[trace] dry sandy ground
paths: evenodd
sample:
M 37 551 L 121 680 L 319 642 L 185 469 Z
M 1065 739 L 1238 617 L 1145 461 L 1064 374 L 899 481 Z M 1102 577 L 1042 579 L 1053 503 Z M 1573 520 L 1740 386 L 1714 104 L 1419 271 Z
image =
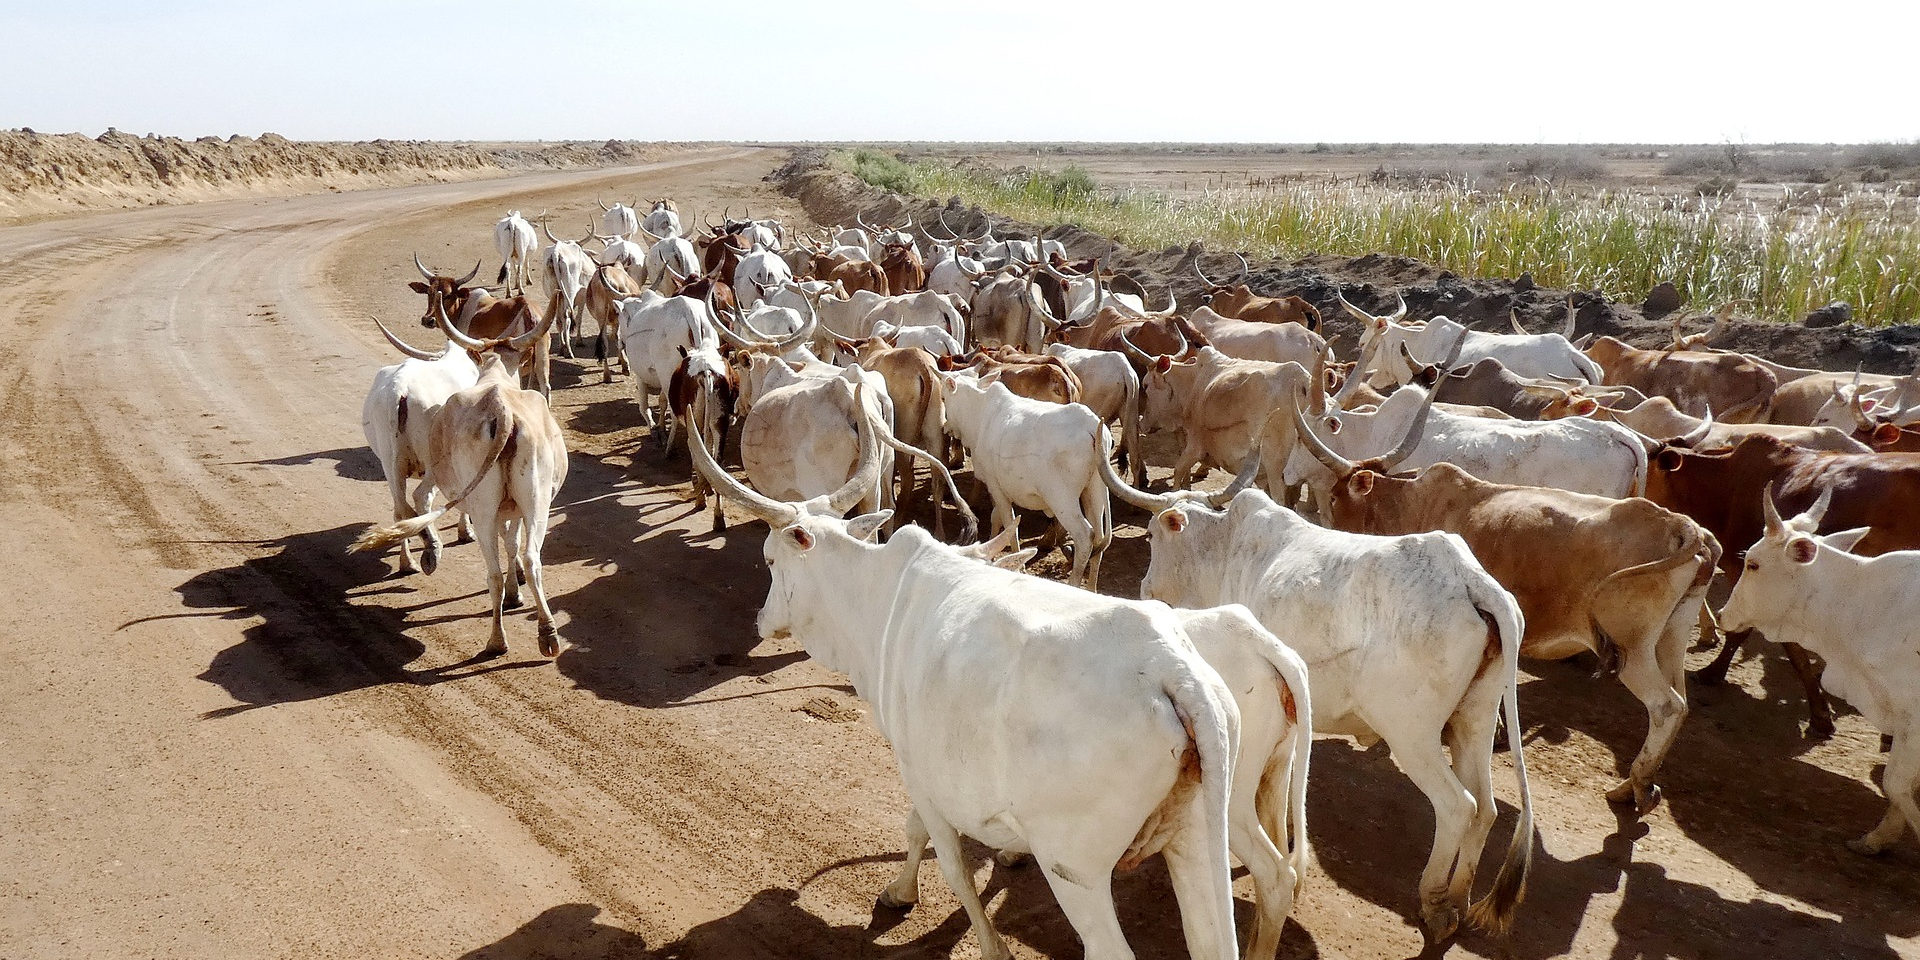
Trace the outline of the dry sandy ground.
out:
M 579 366 L 564 365 L 555 404 L 576 454 L 547 549 L 549 586 L 570 648 L 552 663 L 535 656 L 531 620 L 514 616 L 507 659 L 470 664 L 485 638 L 482 566 L 470 547 L 453 548 L 437 577 L 391 578 L 392 558 L 344 555 L 346 543 L 389 508 L 357 423 L 370 373 L 396 359 L 364 317 L 376 311 L 425 344 L 408 251 L 445 267 L 492 255 L 487 227 L 507 205 L 579 216 L 601 195 L 675 196 L 701 214 L 723 205 L 796 216 L 760 180 L 778 154 L 713 152 L 649 167 L 107 214 L 2 230 L 0 490 L 8 517 L 0 629 L 0 958 L 821 957 L 975 956 L 976 947 L 935 869 L 923 870 L 924 903 L 902 922 L 873 914 L 872 898 L 896 866 L 903 801 L 890 756 L 842 680 L 789 644 L 759 643 L 751 623 L 765 587 L 757 525 L 716 537 L 677 495 L 687 467 L 640 453 L 629 383 L 582 386 Z M 1618 823 L 1599 793 L 1643 735 L 1644 715 L 1622 690 L 1571 665 L 1538 665 L 1521 698 L 1541 832 L 1534 883 L 1517 932 L 1504 947 L 1473 934 L 1432 955 L 1520 957 L 1888 957 L 1920 951 L 1920 858 L 1911 842 L 1878 861 L 1839 848 L 1879 817 L 1873 732 L 1852 716 L 1825 746 L 1799 740 L 1793 683 L 1771 659 L 1742 663 L 1735 688 L 1701 691 L 1665 774 L 1668 802 L 1642 824 Z M 1409 915 L 1431 814 L 1384 753 L 1326 740 L 1316 748 L 1310 819 L 1320 863 L 1284 940 L 1287 957 L 1399 957 L 1422 951 Z M 1021 956 L 1077 957 L 1075 939 L 1033 870 L 982 867 L 994 916 Z M 1151 865 L 1116 881 L 1127 933 L 1144 958 L 1183 955 L 1164 873 Z M 1109 590 L 1132 591 L 1146 559 L 1136 528 L 1109 555 Z M 1503 848 L 1513 815 L 1506 807 L 1492 847 Z

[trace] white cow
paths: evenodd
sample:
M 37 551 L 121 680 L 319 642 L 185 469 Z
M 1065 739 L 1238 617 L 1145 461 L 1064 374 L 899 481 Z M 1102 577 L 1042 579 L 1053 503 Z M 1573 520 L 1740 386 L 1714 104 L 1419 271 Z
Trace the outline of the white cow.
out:
M 663 294 L 671 295 L 683 280 L 697 274 L 700 269 L 700 261 L 692 243 L 676 235 L 654 236 L 642 226 L 641 233 L 652 240 L 643 260 L 644 275 L 636 278 L 645 286 Z
M 596 259 L 597 265 L 619 265 L 637 282 L 643 282 L 647 250 L 639 244 L 622 238 L 601 236 L 596 238 L 602 240 L 605 246 Z
M 611 208 L 596 200 L 603 211 L 602 233 L 614 238 L 625 239 L 630 237 L 638 230 L 639 222 L 634 209 L 617 201 Z
M 717 349 L 719 342 L 708 306 L 688 297 L 664 296 L 652 290 L 645 290 L 638 296 L 616 301 L 622 350 L 630 363 L 643 425 L 657 429 L 666 423 L 669 415 L 667 392 L 674 370 L 680 365 L 682 350 Z M 654 394 L 660 397 L 660 415 L 656 417 L 651 402 Z
M 1230 492 L 1253 479 L 1249 473 L 1223 494 L 1148 494 L 1130 487 L 1108 468 L 1102 476 L 1115 495 L 1156 514 L 1148 524 L 1152 556 L 1140 595 L 1190 609 L 1244 603 L 1268 629 L 1284 629 L 1308 666 L 1314 695 L 1313 732 L 1354 737 L 1364 744 L 1386 739 L 1397 765 L 1427 797 L 1437 816 L 1434 844 L 1419 886 L 1422 916 L 1435 942 L 1450 936 L 1467 910 L 1476 867 L 1497 813 L 1493 791 L 1492 754 L 1496 715 L 1503 705 L 1509 730 L 1519 730 L 1515 682 L 1524 621 L 1516 600 L 1475 560 L 1462 538 L 1444 532 L 1384 538 L 1324 529 L 1306 521 L 1258 489 Z M 1475 924 L 1498 934 L 1507 932 L 1522 896 L 1530 867 L 1533 822 L 1522 748 L 1516 736 L 1512 752 L 1523 810 L 1493 890 L 1470 911 Z
M 958 341 L 944 329 L 934 326 L 919 326 L 897 327 L 885 321 L 873 323 L 871 335 L 899 347 L 917 347 L 936 357 L 958 356 L 965 352 Z
M 595 258 L 581 246 L 591 235 L 579 241 L 562 240 L 554 236 L 543 221 L 542 228 L 552 245 L 542 253 L 543 273 L 550 295 L 546 313 L 552 314 L 558 311 L 561 318 L 556 324 L 566 356 L 573 357 L 573 342 L 581 327 L 580 316 L 585 308 L 585 300 L 581 295 L 594 275 L 596 265 Z
M 533 271 L 532 257 L 537 247 L 537 238 L 531 223 L 522 217 L 517 209 L 495 223 L 493 234 L 496 249 L 503 262 L 497 281 L 506 284 L 506 292 L 510 297 L 517 290 L 524 294 L 527 282 Z
M 1920 643 L 1911 625 L 1920 621 L 1920 597 L 1911 586 L 1920 579 L 1920 551 L 1896 551 L 1869 558 L 1847 552 L 1870 531 L 1866 527 L 1817 537 L 1815 533 L 1833 494 L 1829 487 L 1807 511 L 1784 522 L 1776 511 L 1770 483 L 1763 495 L 1764 537 L 1747 551 L 1744 570 L 1719 618 L 1728 632 L 1758 629 L 1775 641 L 1797 644 L 1827 661 L 1822 680 L 1828 692 L 1847 701 L 1893 741 L 1881 783 L 1891 805 L 1878 826 L 1847 845 L 1858 853 L 1876 856 L 1912 829 L 1920 831 L 1920 704 Z
M 1434 409 L 1429 393 L 1414 385 L 1398 389 L 1373 413 L 1328 410 L 1309 423 L 1324 444 L 1347 459 L 1356 461 L 1384 455 L 1402 470 L 1415 470 L 1437 462 L 1450 462 L 1478 478 L 1495 483 L 1554 488 L 1618 499 L 1643 495 L 1649 458 L 1644 440 L 1624 426 L 1577 417 L 1548 421 L 1495 420 Z M 1307 483 L 1323 504 L 1334 476 L 1303 443 L 1290 443 L 1282 479 L 1284 486 Z M 1289 411 L 1282 409 L 1269 422 L 1269 434 L 1297 441 Z
M 743 310 L 750 310 L 763 299 L 762 288 L 777 287 L 794 279 L 788 265 L 777 254 L 756 247 L 753 252 L 741 257 L 732 277 L 732 287 L 737 305 Z
M 897 328 L 918 327 L 935 327 L 946 331 L 956 343 L 965 344 L 967 340 L 967 323 L 958 305 L 946 295 L 926 290 L 882 298 L 863 319 L 869 331 L 882 322 Z
M 1326 340 L 1299 323 L 1270 323 L 1223 317 L 1207 307 L 1201 307 L 1190 315 L 1189 320 L 1193 327 L 1206 337 L 1212 346 L 1225 355 L 1243 359 L 1278 363 L 1293 362 L 1313 370 L 1326 348 Z
M 410 359 L 379 369 L 363 405 L 363 431 L 389 485 L 396 522 L 430 511 L 437 490 L 423 480 L 430 457 L 429 426 L 434 415 L 449 396 L 474 385 L 479 372 L 468 352 L 449 345 L 436 355 L 405 343 L 375 318 L 385 338 Z M 436 528 L 430 525 L 423 530 L 424 552 L 419 568 L 430 575 L 436 570 L 442 545 Z M 417 570 L 411 540 L 402 540 L 400 572 L 407 573 Z M 420 478 L 410 502 L 406 494 L 406 481 Z M 462 539 L 471 539 L 470 523 L 462 516 Z
M 993 500 L 992 533 L 1017 525 L 1016 508 L 1041 510 L 1060 522 L 1074 546 L 1069 582 L 1097 592 L 1100 560 L 1112 538 L 1111 503 L 1095 462 L 1103 457 L 1105 446 L 1095 447 L 1094 438 L 1104 439 L 1106 431 L 1098 415 L 1082 404 L 1058 404 L 1017 397 L 991 373 L 982 379 L 959 375 L 945 377 L 947 428 L 971 453 L 974 476 L 986 485 Z
M 1233 960 L 1236 950 L 1228 858 L 1229 802 L 1241 725 L 1231 692 L 1196 650 L 1178 616 L 1162 604 L 1102 597 L 978 562 L 909 525 L 881 546 L 868 542 L 889 519 L 885 513 L 837 519 L 862 493 L 860 479 L 804 503 L 773 501 L 737 483 L 696 446 L 695 456 L 718 488 L 772 526 L 764 551 L 773 579 L 758 624 L 763 638 L 795 637 L 823 665 L 846 673 L 893 748 L 913 811 L 907 822 L 907 850 L 931 842 L 946 880 L 966 910 L 985 960 L 1005 960 L 1011 953 L 990 923 L 965 864 L 962 834 L 1003 850 L 1031 853 L 1092 960 L 1131 957 L 1114 910 L 1110 880 L 1115 868 L 1162 850 L 1179 896 L 1190 955 L 1198 960 Z M 861 474 L 876 466 L 875 446 L 862 428 Z M 1295 665 L 1275 664 L 1284 677 Z
M 547 657 L 558 656 L 560 645 L 542 583 L 541 555 L 551 504 L 567 475 L 565 437 L 541 393 L 519 388 L 520 358 L 546 340 L 552 316 L 518 337 L 474 340 L 453 327 L 442 310 L 437 319 L 453 346 L 483 355 L 476 384 L 449 396 L 431 420 L 426 482 L 444 491 L 458 491 L 443 506 L 389 527 L 370 529 L 348 548 L 356 552 L 387 547 L 425 532 L 448 510 L 459 507 L 471 518 L 487 565 L 493 613 L 491 636 L 482 656 L 500 655 L 507 651 L 503 625 L 505 610 L 518 606 L 521 582 L 530 588 L 537 618 L 539 650 Z
M 672 202 L 668 200 L 658 200 L 653 205 L 650 211 L 637 226 L 641 229 L 657 238 L 680 235 L 682 228 L 680 218 Z
M 1111 351 L 1086 349 L 1056 343 L 1047 345 L 1044 353 L 1062 360 L 1079 379 L 1082 387 L 1081 401 L 1108 423 L 1119 425 L 1118 450 L 1127 458 L 1133 483 L 1138 486 L 1146 485 L 1145 464 L 1140 451 L 1140 423 L 1142 388 L 1140 378 L 1125 355 Z
M 1571 305 L 1563 332 L 1543 334 L 1497 334 L 1471 330 L 1441 315 L 1419 325 L 1401 323 L 1408 309 L 1403 298 L 1394 314 L 1375 317 L 1340 298 L 1343 308 L 1364 325 L 1359 347 L 1364 351 L 1378 339 L 1381 365 L 1372 372 L 1371 386 L 1382 387 L 1412 379 L 1398 343 L 1405 342 L 1417 358 L 1446 356 L 1458 342 L 1457 365 L 1471 365 L 1488 356 L 1498 359 L 1519 377 L 1572 379 L 1598 385 L 1605 380 L 1600 366 L 1571 343 L 1575 315 Z

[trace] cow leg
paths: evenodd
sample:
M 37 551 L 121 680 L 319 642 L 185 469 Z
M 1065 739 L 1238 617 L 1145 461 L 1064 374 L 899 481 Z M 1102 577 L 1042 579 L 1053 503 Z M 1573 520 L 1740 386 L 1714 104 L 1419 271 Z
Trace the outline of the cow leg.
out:
M 1235 785 L 1229 800 L 1229 844 L 1231 852 L 1246 866 L 1255 886 L 1257 921 L 1245 955 L 1246 960 L 1275 960 L 1285 920 L 1291 911 L 1296 880 L 1285 856 L 1276 844 L 1286 837 L 1285 806 L 1291 777 L 1305 774 L 1292 768 L 1292 737 L 1310 734 L 1296 726 L 1275 754 L 1272 765 L 1262 768 L 1250 761 L 1235 767 Z M 1304 836 L 1293 841 L 1304 842 Z
M 641 425 L 645 427 L 654 428 L 656 424 L 650 400 L 650 388 L 636 376 L 635 381 L 636 399 L 641 412 Z M 715 450 L 715 455 L 719 457 L 719 452 Z
M 1093 589 L 1087 582 L 1089 562 L 1094 555 L 1096 527 L 1077 509 L 1066 509 L 1056 511 L 1056 519 L 1065 529 L 1074 546 L 1074 551 L 1068 584 Z
M 1237 947 L 1232 910 L 1231 865 L 1223 853 L 1205 839 L 1201 826 L 1205 821 L 1203 791 L 1195 791 L 1187 813 L 1189 827 L 1162 850 L 1180 911 L 1189 957 L 1233 958 Z M 1124 940 L 1118 940 L 1113 957 L 1133 957 Z M 1088 959 L 1097 956 L 1089 940 L 1086 952 Z M 1116 936 L 1118 932 L 1117 917 L 1113 919 Z M 1261 909 L 1268 908 L 1263 899 Z M 1256 956 L 1249 952 L 1248 960 Z
M 953 827 L 937 816 L 928 816 L 915 810 L 932 845 L 943 876 L 965 910 L 978 941 L 982 960 L 1009 960 L 1011 954 L 1004 941 L 991 925 L 968 869 L 960 837 Z M 1088 960 L 1094 960 L 1095 955 L 1089 942 L 1087 952 Z M 1109 894 L 1108 913 L 1112 910 Z M 1118 933 L 1117 920 L 1113 926 Z M 1070 921 L 1073 912 L 1068 911 Z
M 1194 479 L 1193 473 L 1203 456 L 1194 439 L 1190 439 L 1187 445 L 1183 448 L 1175 465 L 1169 482 L 1172 489 L 1187 489 Z M 1198 430 L 1194 429 L 1193 436 L 1197 440 Z
M 492 517 L 486 517 L 481 525 L 483 531 L 480 540 L 481 551 L 488 570 L 489 596 L 492 608 L 491 638 L 480 656 L 496 656 L 508 652 L 503 628 L 505 585 L 510 573 L 503 570 L 501 551 L 503 545 L 500 526 Z
M 1098 593 L 1100 567 L 1106 550 L 1112 539 L 1111 502 L 1104 484 L 1096 484 L 1083 491 L 1081 498 L 1082 514 L 1088 518 L 1091 532 L 1091 543 L 1087 550 L 1087 590 Z
M 1920 829 L 1920 807 L 1916 807 L 1915 790 L 1920 787 L 1920 746 L 1911 735 L 1896 735 L 1895 743 L 1883 773 L 1883 790 L 1889 798 L 1889 809 L 1879 824 L 1865 836 L 1847 843 L 1848 848 L 1863 855 L 1877 855 L 1901 838 L 1910 824 Z
M 894 880 L 883 889 L 877 900 L 877 907 L 900 911 L 910 910 L 917 902 L 919 893 L 918 876 L 919 867 L 926 854 L 929 836 L 916 811 L 910 810 L 904 826 L 906 840 L 905 857 L 901 870 Z
M 1791 643 L 1782 643 L 1783 648 L 1796 674 L 1802 683 L 1808 706 L 1810 718 L 1806 736 L 1811 739 L 1825 740 L 1833 737 L 1835 729 L 1832 709 L 1822 687 L 1824 664 L 1802 646 Z
M 1607 793 L 1608 801 L 1615 803 L 1633 802 L 1639 815 L 1649 812 L 1660 802 L 1660 791 L 1653 778 L 1675 738 L 1688 709 L 1684 693 L 1684 676 L 1671 675 L 1662 669 L 1655 641 L 1645 637 L 1631 639 L 1621 646 L 1620 680 L 1646 707 L 1649 717 L 1649 732 L 1642 749 L 1631 765 L 1628 778 Z M 1677 634 L 1684 650 L 1684 632 L 1671 630 L 1671 622 L 1666 633 L 1671 636 Z
M 411 507 L 406 491 L 406 471 L 397 463 L 386 471 L 393 508 L 394 522 L 404 521 L 427 511 Z M 401 559 L 399 569 L 400 573 L 411 573 L 417 570 L 411 539 L 401 541 Z M 416 487 L 414 499 L 419 499 L 420 492 L 432 490 L 430 484 L 423 480 Z M 437 562 L 437 556 L 433 556 L 429 563 Z M 431 542 L 428 549 L 432 555 Z
M 544 589 L 541 556 L 548 519 L 541 510 L 535 510 L 533 515 L 519 524 L 522 543 L 519 552 L 520 565 L 525 572 L 533 600 L 538 626 L 538 644 L 541 654 L 550 658 L 558 656 L 561 647 L 553 621 L 553 617 Z
M 1705 685 L 1719 685 L 1725 681 L 1730 667 L 1740 650 L 1752 636 L 1753 630 L 1727 632 L 1719 653 L 1711 663 L 1690 675 L 1693 680 Z
M 1494 659 L 1483 675 L 1490 675 L 1493 683 L 1476 682 L 1459 710 L 1447 724 L 1445 735 L 1455 776 L 1474 800 L 1473 815 L 1462 838 L 1447 892 L 1449 902 L 1462 911 L 1468 905 L 1479 860 L 1497 818 L 1492 769 L 1493 737 L 1501 690 L 1505 684 L 1500 659 Z
M 425 572 L 430 575 L 437 569 L 442 547 L 437 525 L 430 524 L 421 532 L 424 548 L 421 564 Z M 414 493 L 414 512 L 409 516 L 419 516 L 431 511 L 437 490 L 424 480 L 416 486 Z M 411 570 L 413 565 L 410 544 L 402 542 L 403 570 Z
M 1478 810 L 1476 799 L 1442 753 L 1439 741 L 1428 738 L 1399 742 L 1387 735 L 1394 759 L 1402 771 L 1428 799 L 1435 812 L 1435 842 L 1420 881 L 1421 915 L 1433 943 L 1448 939 L 1457 929 L 1465 904 L 1464 896 L 1456 900 L 1450 893 L 1451 878 L 1462 855 L 1463 844 Z
M 525 573 L 521 566 L 519 543 L 523 534 L 524 521 L 507 521 L 504 525 L 506 542 L 509 548 L 506 567 L 507 576 L 504 582 L 504 610 L 515 610 L 523 606 L 519 588 L 526 580 Z

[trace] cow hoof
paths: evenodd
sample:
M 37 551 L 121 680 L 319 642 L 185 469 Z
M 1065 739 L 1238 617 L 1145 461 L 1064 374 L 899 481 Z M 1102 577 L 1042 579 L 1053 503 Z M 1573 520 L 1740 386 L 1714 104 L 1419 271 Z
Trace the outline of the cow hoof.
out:
M 1012 868 L 1022 867 L 1031 862 L 1032 858 L 1030 854 L 1009 850 L 1001 850 L 996 852 L 994 859 L 1001 867 Z
M 1422 917 L 1428 942 L 1434 944 L 1443 942 L 1452 937 L 1459 927 L 1460 913 L 1457 907 L 1451 903 L 1424 905 L 1422 911 Z
M 503 642 L 497 646 L 491 644 L 474 656 L 473 661 L 485 661 L 497 658 L 506 654 L 507 649 Z
M 1726 678 L 1726 669 L 1716 669 L 1710 666 L 1697 671 L 1690 671 L 1686 674 L 1690 680 L 1701 685 L 1710 686 L 1717 686 L 1723 684 Z
M 439 562 L 439 550 L 431 548 L 423 553 L 420 563 L 420 570 L 430 577 L 436 572 Z M 412 572 L 403 565 L 402 573 Z
M 1835 735 L 1835 727 L 1832 719 L 1816 718 L 1810 721 L 1805 733 L 1805 739 L 1820 741 L 1830 740 Z
M 1658 806 L 1662 798 L 1661 788 L 1656 784 L 1640 784 L 1633 780 L 1627 780 L 1607 792 L 1606 796 L 1609 802 L 1618 805 L 1632 803 L 1635 809 L 1636 816 L 1644 816 Z
M 1872 841 L 1870 837 L 1864 837 L 1847 841 L 1845 845 L 1851 851 L 1862 856 L 1877 857 L 1884 852 L 1885 846 Z
M 901 913 L 909 912 L 915 907 L 916 902 L 912 900 L 896 900 L 889 890 L 883 890 L 876 900 L 876 909 L 890 912 Z
M 524 603 L 517 590 L 508 593 L 503 597 L 502 608 L 503 611 L 510 611 L 520 609 Z
M 549 625 L 542 625 L 539 630 L 538 637 L 538 644 L 540 653 L 549 658 L 557 657 L 560 647 L 555 629 Z

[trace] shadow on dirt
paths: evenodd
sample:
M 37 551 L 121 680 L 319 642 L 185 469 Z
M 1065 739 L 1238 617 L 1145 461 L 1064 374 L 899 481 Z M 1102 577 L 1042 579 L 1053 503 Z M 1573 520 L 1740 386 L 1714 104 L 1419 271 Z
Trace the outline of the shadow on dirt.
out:
M 501 940 L 462 955 L 460 960 L 642 960 L 650 956 L 641 937 L 625 930 L 599 922 L 600 907 L 582 903 L 570 903 L 549 908 Z
M 937 925 L 903 944 L 879 945 L 875 941 L 913 916 L 875 907 L 866 926 L 830 924 L 799 905 L 800 891 L 771 887 L 756 894 L 733 913 L 697 927 L 656 953 L 663 960 L 744 960 L 772 956 L 796 958 L 944 958 L 960 950 L 971 952 L 971 928 L 964 911 L 955 906 Z M 1009 868 L 996 864 L 980 893 L 1001 936 L 1050 957 L 1080 955 L 1080 943 L 1038 870 L 1029 865 Z M 1186 956 L 1184 934 L 1163 861 L 1157 856 L 1140 869 L 1115 876 L 1113 887 L 1117 911 L 1126 939 L 1142 957 Z M 1321 955 L 1309 932 L 1290 920 L 1282 934 L 1281 960 L 1307 960 Z M 923 901 L 945 885 L 932 858 L 921 866 Z M 1244 941 L 1254 922 L 1252 903 L 1243 898 L 1236 900 L 1236 924 Z M 839 869 L 876 862 L 898 863 L 900 855 L 846 860 L 823 869 L 817 876 Z M 992 851 L 969 842 L 969 861 L 977 864 Z M 923 904 L 915 912 L 933 909 Z
M 311 465 L 323 461 L 333 461 L 337 475 L 346 479 L 374 482 L 384 482 L 385 478 L 378 460 L 369 447 L 351 447 L 278 458 L 247 461 L 228 461 L 222 465 L 301 466 Z
M 389 560 L 377 555 L 347 554 L 345 549 L 366 525 L 357 523 L 260 543 L 261 547 L 275 552 L 228 567 L 200 573 L 176 588 L 184 606 L 224 619 L 262 621 L 245 629 L 243 641 L 218 653 L 199 678 L 224 688 L 239 704 L 206 713 L 206 720 L 229 716 L 263 706 L 315 699 L 392 682 L 426 685 L 504 669 L 537 666 L 542 660 L 475 665 L 474 660 L 420 671 L 405 668 L 425 651 L 421 643 L 407 637 L 401 628 L 430 621 L 408 620 L 407 615 L 449 604 L 475 602 L 481 593 L 398 607 L 354 604 L 355 597 L 414 593 L 417 588 L 389 575 Z

